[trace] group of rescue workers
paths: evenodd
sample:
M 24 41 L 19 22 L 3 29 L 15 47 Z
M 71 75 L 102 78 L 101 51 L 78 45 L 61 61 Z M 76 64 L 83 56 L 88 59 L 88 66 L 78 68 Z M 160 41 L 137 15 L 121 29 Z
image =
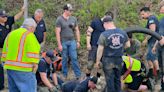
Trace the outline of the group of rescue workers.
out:
M 157 18 L 150 11 L 149 7 L 143 7 L 140 11 L 140 15 L 143 19 L 147 19 L 147 23 L 146 27 L 152 31 L 159 33 L 162 38 L 159 42 L 153 37 L 147 35 L 142 43 L 142 46 L 147 45 L 147 51 L 146 60 L 149 63 L 145 63 L 142 58 L 144 53 L 140 53 L 141 46 L 141 42 L 134 38 L 131 33 L 127 33 L 119 28 L 116 27 L 114 23 L 114 17 L 112 12 L 107 11 L 102 18 L 95 18 L 91 23 L 86 32 L 87 45 L 88 55 L 88 61 L 85 78 L 83 77 L 81 72 L 77 54 L 77 50 L 80 46 L 80 33 L 76 17 L 72 16 L 73 8 L 71 4 L 66 4 L 63 8 L 63 14 L 56 19 L 56 25 L 55 29 L 57 44 L 58 48 L 54 50 L 49 50 L 44 52 L 44 48 L 46 40 L 46 27 L 45 23 L 43 19 L 44 14 L 42 9 L 37 9 L 34 14 L 31 18 L 26 18 L 23 23 L 21 27 L 17 29 L 12 31 L 12 26 L 16 20 L 20 19 L 24 13 L 25 7 L 23 6 L 20 12 L 14 16 L 7 16 L 4 10 L 0 10 L 0 50 L 1 54 L 0 75 L 0 90 L 4 89 L 4 68 L 7 71 L 8 85 L 9 92 L 86 92 L 90 91 L 93 92 L 99 79 L 104 75 L 106 80 L 106 85 L 103 92 L 145 92 L 149 90 L 154 90 L 155 81 L 157 84 L 161 78 L 161 91 L 164 91 L 164 85 L 163 74 L 161 70 L 164 66 L 162 62 L 164 57 L 162 56 L 164 52 L 163 46 L 164 42 L 164 16 L 159 22 Z M 68 64 L 71 64 L 73 71 L 75 75 L 75 78 L 70 80 L 68 78 Z M 160 7 L 160 13 L 164 13 L 164 2 L 161 2 Z M 98 71 L 102 68 L 104 73 Z M 92 71 L 95 67 L 97 71 Z M 63 74 L 58 74 L 61 72 Z

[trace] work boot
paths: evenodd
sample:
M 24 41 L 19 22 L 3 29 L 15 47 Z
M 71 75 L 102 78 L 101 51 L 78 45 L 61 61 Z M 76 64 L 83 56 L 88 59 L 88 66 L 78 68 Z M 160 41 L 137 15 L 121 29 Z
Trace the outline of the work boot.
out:
M 164 91 L 164 82 L 162 78 L 161 81 L 161 91 Z
M 155 80 L 151 78 L 148 78 L 147 82 L 146 83 L 147 86 L 149 90 L 151 90 L 153 92 L 153 91 L 155 88 L 154 84 L 155 86 Z
M 153 79 L 153 69 L 149 69 L 148 76 L 148 77 Z

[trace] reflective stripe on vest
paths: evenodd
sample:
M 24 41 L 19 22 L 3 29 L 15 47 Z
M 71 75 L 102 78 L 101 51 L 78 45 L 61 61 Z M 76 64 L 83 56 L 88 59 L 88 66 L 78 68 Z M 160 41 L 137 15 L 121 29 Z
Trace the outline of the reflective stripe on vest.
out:
M 6 53 L 2 53 L 2 57 L 1 55 L 2 58 L 6 58 Z
M 20 44 L 19 47 L 18 57 L 17 58 L 18 62 L 22 60 L 22 58 L 24 46 L 26 36 L 31 32 L 27 31 L 25 32 L 24 32 L 21 38 Z
M 129 55 L 128 58 L 130 60 L 128 60 L 130 63 L 130 65 L 126 72 L 125 72 L 123 76 L 123 80 L 125 80 L 125 79 L 131 72 L 131 71 L 133 64 L 133 60 Z
M 23 63 L 19 62 L 7 61 L 5 61 L 6 66 L 8 64 L 9 65 L 22 67 L 32 68 L 33 67 L 32 64 Z
M 27 57 L 32 58 L 34 58 L 39 59 L 39 55 L 36 53 L 37 54 L 33 53 L 29 53 L 28 52 Z

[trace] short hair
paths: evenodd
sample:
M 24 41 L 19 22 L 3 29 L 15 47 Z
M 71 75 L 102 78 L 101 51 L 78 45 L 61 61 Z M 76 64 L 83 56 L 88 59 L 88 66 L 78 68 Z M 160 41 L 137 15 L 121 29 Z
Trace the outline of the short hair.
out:
M 161 9 L 164 5 L 164 0 L 162 0 L 159 4 L 159 8 Z
M 37 25 L 35 21 L 33 20 L 35 19 L 30 18 L 26 18 L 23 23 L 22 26 L 26 28 L 31 27 L 37 28 L 36 27 Z
M 36 15 L 37 14 L 43 13 L 43 10 L 41 9 L 36 9 L 34 14 Z
M 111 16 L 112 20 L 114 16 L 112 12 L 111 11 L 107 11 L 106 13 L 105 11 L 105 16 Z
M 140 9 L 140 12 L 144 11 L 145 12 L 150 12 L 150 8 L 148 7 L 144 7 Z

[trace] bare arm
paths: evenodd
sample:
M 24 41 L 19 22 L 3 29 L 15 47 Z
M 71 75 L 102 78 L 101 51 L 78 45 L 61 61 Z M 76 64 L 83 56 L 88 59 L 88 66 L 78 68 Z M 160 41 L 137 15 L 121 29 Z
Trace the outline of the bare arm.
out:
M 94 30 L 89 26 L 86 32 L 87 37 L 86 35 L 87 46 L 87 50 L 91 50 L 91 44 L 90 43 L 91 39 L 91 35 Z
M 57 74 L 55 73 L 53 73 L 52 76 L 53 81 L 55 85 L 58 85 Z
M 164 45 L 164 36 L 162 36 L 162 39 L 158 42 L 162 45 Z
M 53 86 L 48 79 L 46 75 L 46 73 L 42 72 L 40 72 L 41 79 L 43 82 L 49 89 L 53 87 Z
M 128 40 L 125 44 L 125 48 L 131 47 L 130 46 L 130 41 Z
M 155 32 L 156 28 L 156 24 L 151 24 L 149 27 L 150 30 Z M 150 35 L 146 35 L 145 39 L 144 39 L 143 43 L 146 44 L 147 42 L 151 37 Z
M 44 32 L 44 35 L 43 42 L 47 41 L 46 40 L 46 32 Z
M 61 40 L 59 39 L 61 39 L 60 35 L 61 29 L 60 27 L 56 27 L 55 31 L 56 35 L 56 36 L 58 47 L 59 50 L 62 51 L 62 47 Z
M 99 68 L 99 64 L 102 57 L 102 55 L 104 50 L 104 46 L 102 45 L 98 45 L 97 53 L 96 62 L 96 67 Z
M 23 6 L 20 12 L 15 15 L 14 17 L 14 21 L 18 20 L 19 19 L 23 16 L 25 10 L 25 6 Z
M 77 25 L 75 28 L 77 41 L 77 46 L 79 49 L 80 45 L 80 34 L 79 27 Z

